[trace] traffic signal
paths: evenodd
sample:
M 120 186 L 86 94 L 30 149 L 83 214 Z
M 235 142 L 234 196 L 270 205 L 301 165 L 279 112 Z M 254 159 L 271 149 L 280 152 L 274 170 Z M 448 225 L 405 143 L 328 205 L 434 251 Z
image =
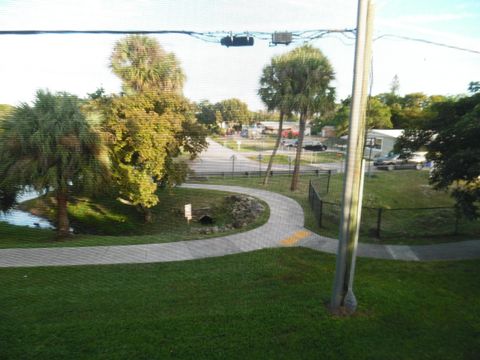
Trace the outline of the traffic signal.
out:
M 220 44 L 228 47 L 233 46 L 253 46 L 254 44 L 254 38 L 250 36 L 227 36 L 223 38 L 222 38 Z

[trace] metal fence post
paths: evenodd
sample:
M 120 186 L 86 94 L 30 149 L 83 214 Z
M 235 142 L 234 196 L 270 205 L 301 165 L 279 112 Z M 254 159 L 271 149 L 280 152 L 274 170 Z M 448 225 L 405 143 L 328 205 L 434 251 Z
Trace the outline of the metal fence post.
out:
M 378 208 L 377 216 L 377 220 L 376 237 L 379 238 L 380 238 L 381 225 L 382 213 L 383 208 Z
M 331 170 L 328 170 L 327 186 L 326 194 L 329 194 L 330 181 L 331 175 Z
M 311 207 L 312 205 L 312 192 L 313 194 L 312 187 L 312 183 L 310 179 L 309 184 L 309 202 Z
M 321 199 L 320 201 L 319 218 L 319 227 L 322 227 L 323 209 L 323 202 Z

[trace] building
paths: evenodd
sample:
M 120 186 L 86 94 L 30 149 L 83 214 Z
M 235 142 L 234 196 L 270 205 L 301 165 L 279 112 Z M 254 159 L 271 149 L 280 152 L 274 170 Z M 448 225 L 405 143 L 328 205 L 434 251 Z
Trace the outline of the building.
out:
M 336 131 L 335 126 L 334 126 L 326 125 L 328 126 L 323 126 L 321 130 L 321 137 L 328 138 L 332 138 L 336 136 Z
M 277 121 L 264 121 L 266 122 L 261 122 L 260 125 L 264 130 L 262 131 L 266 134 L 271 134 L 276 135 L 278 134 L 279 122 Z M 287 132 L 290 131 L 294 132 L 298 132 L 299 130 L 299 123 L 294 121 L 284 121 L 283 124 L 282 129 Z M 305 130 L 305 135 L 308 136 L 311 134 L 311 126 L 307 124 Z
M 367 132 L 366 151 L 365 156 L 370 157 L 369 153 L 371 149 L 371 156 L 373 158 L 386 155 L 393 150 L 394 145 L 398 137 L 399 137 L 403 134 L 404 130 L 400 129 L 372 129 Z

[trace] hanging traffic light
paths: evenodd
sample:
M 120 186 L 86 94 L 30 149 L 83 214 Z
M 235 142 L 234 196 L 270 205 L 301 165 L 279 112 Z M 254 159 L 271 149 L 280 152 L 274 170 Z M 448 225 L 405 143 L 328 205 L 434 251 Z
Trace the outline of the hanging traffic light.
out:
M 252 36 L 227 36 L 223 38 L 222 38 L 220 44 L 228 47 L 233 46 L 253 46 L 254 44 L 254 40 Z

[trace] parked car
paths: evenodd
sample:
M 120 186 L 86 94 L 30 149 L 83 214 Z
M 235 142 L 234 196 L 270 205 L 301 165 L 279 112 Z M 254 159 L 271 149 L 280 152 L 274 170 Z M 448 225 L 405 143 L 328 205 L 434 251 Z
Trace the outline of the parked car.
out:
M 296 147 L 298 142 L 298 140 L 296 139 L 283 139 L 281 142 L 282 145 L 286 147 Z
M 378 158 L 374 161 L 374 165 L 379 169 L 393 170 L 398 169 L 415 169 L 420 170 L 424 167 L 426 162 L 425 153 L 421 152 L 414 152 L 409 156 L 404 154 L 402 155 L 393 153 L 389 153 L 387 156 Z
M 327 150 L 327 146 L 318 141 L 307 141 L 309 142 L 304 142 L 302 147 L 306 150 L 315 151 L 323 151 Z

